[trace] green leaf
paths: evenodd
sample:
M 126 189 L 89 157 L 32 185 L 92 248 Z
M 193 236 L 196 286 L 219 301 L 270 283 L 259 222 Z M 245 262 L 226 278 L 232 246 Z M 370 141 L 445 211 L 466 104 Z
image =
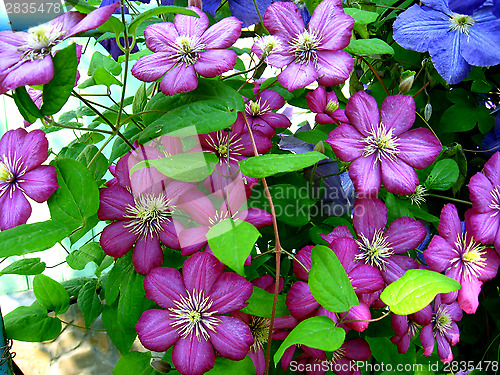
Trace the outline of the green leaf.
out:
M 131 352 L 124 354 L 118 361 L 112 372 L 113 375 L 128 375 L 132 374 L 137 375 L 155 375 L 160 373 L 153 368 L 150 363 L 152 357 L 150 352 L 143 352 L 131 351 Z
M 160 6 L 150 9 L 140 13 L 137 17 L 135 17 L 128 27 L 128 31 L 129 35 L 136 36 L 136 31 L 139 25 L 145 20 L 161 14 L 169 13 L 178 14 L 182 14 L 199 18 L 199 15 L 195 12 L 191 10 L 182 7 L 174 6 Z
M 73 159 L 79 162 L 84 165 L 88 165 L 89 163 L 94 157 L 98 153 L 98 149 L 94 144 L 79 143 L 75 143 L 67 147 L 63 147 L 56 157 L 56 159 L 68 158 Z M 95 159 L 92 165 L 88 168 L 93 174 L 94 180 L 97 181 L 101 179 L 108 170 L 108 161 L 105 156 L 101 153 L 95 158 Z
M 336 327 L 335 322 L 327 316 L 320 316 L 318 317 L 313 317 L 300 322 L 290 333 L 285 339 L 276 352 L 274 356 L 274 362 L 276 366 L 286 349 L 292 345 L 301 344 L 317 349 L 328 351 L 333 351 L 338 349 L 343 344 L 345 337 L 345 331 L 341 328 Z
M 64 287 L 56 281 L 45 275 L 39 274 L 34 277 L 33 282 L 33 291 L 38 302 L 47 309 L 54 311 L 56 315 L 64 313 L 68 310 L 70 301 L 68 293 Z
M 364 24 L 369 24 L 376 21 L 378 17 L 378 13 L 369 11 L 362 10 L 354 8 L 344 8 L 344 10 L 345 14 L 349 15 L 354 18 L 354 19 L 356 23 L 366 25 Z
M 43 117 L 42 113 L 40 111 L 31 98 L 27 92 L 25 86 L 20 86 L 13 91 L 13 98 L 18 109 L 24 119 L 30 123 L 34 123 L 37 119 Z
M 75 160 L 62 158 L 54 160 L 50 163 L 56 167 L 59 187 L 55 193 L 48 199 L 48 204 L 52 219 L 58 220 L 75 229 L 84 226 L 88 218 L 96 214 L 99 206 L 99 191 L 96 183 L 90 171 L 83 165 Z
M 394 55 L 394 49 L 387 43 L 380 39 L 372 38 L 374 39 L 363 39 L 351 40 L 350 44 L 345 48 L 343 50 L 351 54 L 360 56 L 377 55 L 387 54 Z
M 460 173 L 458 165 L 454 160 L 450 159 L 442 159 L 437 162 L 434 166 L 423 185 L 428 189 L 431 189 L 444 191 L 452 187 L 457 181 Z
M 133 344 L 137 335 L 134 326 L 127 330 L 122 329 L 118 321 L 117 307 L 111 307 L 105 304 L 102 314 L 102 322 L 109 336 L 113 343 L 122 355 L 125 355 L 129 351 Z
M 43 115 L 52 115 L 60 111 L 61 109 L 68 100 L 75 85 L 76 79 L 78 61 L 77 60 L 76 44 L 71 44 L 67 47 L 58 51 L 52 59 L 55 73 L 53 78 L 48 83 L 43 86 L 43 104 L 40 110 Z
M 132 104 L 132 112 L 135 114 L 140 112 L 143 111 L 147 103 L 148 98 L 147 95 L 146 84 L 144 81 L 139 88 L 134 96 Z
M 460 101 L 447 109 L 446 109 L 441 118 L 439 126 L 439 131 L 443 133 L 465 132 L 473 129 L 478 123 L 480 128 L 484 130 L 493 128 L 494 122 L 494 117 L 489 115 L 489 110 L 483 106 L 475 106 L 468 102 Z
M 0 257 L 5 257 L 17 255 L 18 256 L 45 250 L 50 248 L 60 241 L 65 238 L 71 233 L 72 229 L 67 226 L 63 223 L 52 220 L 30 224 L 25 224 L 6 230 L 0 232 Z
M 39 305 L 36 304 L 31 306 L 20 306 L 3 317 L 6 331 L 6 336 L 11 339 L 22 341 L 35 342 L 39 342 L 51 340 L 57 338 L 61 331 L 62 325 L 59 319 L 47 316 L 47 310 Z
M 252 157 L 242 160 L 239 163 L 241 172 L 247 176 L 259 178 L 266 177 L 280 173 L 297 171 L 315 164 L 321 160 L 326 159 L 327 156 L 315 151 L 298 154 L 269 154 Z
M 243 360 L 237 361 L 231 360 L 227 358 L 221 357 L 216 357 L 215 361 L 215 365 L 213 369 L 207 372 L 206 375 L 255 375 L 256 373 L 255 367 L 250 357 L 247 355 Z
M 250 223 L 241 220 L 225 219 L 210 228 L 206 236 L 210 247 L 216 257 L 223 263 L 230 267 L 241 275 L 244 275 L 244 263 L 253 248 L 256 241 L 260 235 L 259 231 Z
M 77 299 L 77 303 L 84 316 L 85 324 L 86 327 L 89 328 L 96 318 L 102 313 L 103 307 L 99 298 L 96 292 L 97 286 L 97 279 L 91 279 L 81 288 Z
M 326 309 L 333 312 L 347 312 L 351 307 L 360 304 L 345 270 L 335 253 L 328 247 L 321 245 L 316 245 L 313 249 L 311 255 L 311 268 L 308 281 L 311 293 L 318 303 Z
M 66 258 L 67 263 L 70 267 L 76 270 L 83 270 L 89 262 L 94 262 L 98 266 L 100 265 L 105 256 L 105 254 L 101 247 L 99 243 L 95 242 L 92 242 L 85 244 L 78 250 L 72 251 Z
M 26 259 L 21 259 L 12 263 L 0 271 L 0 275 L 7 274 L 30 275 L 34 275 L 42 273 L 45 270 L 46 264 L 45 262 L 40 262 L 40 258 L 30 258 Z
M 122 70 L 121 65 L 109 56 L 104 55 L 96 50 L 93 55 L 90 62 L 88 72 L 88 76 L 93 76 L 98 69 L 101 68 L 115 76 L 119 76 Z
M 145 293 L 143 285 L 144 278 L 145 276 L 138 274 L 133 267 L 132 262 L 128 266 L 124 277 L 120 284 L 120 297 L 118 303 L 118 309 L 117 311 L 118 321 L 123 330 L 129 330 L 135 327 L 141 315 L 149 306 L 149 300 L 145 297 Z
M 380 297 L 383 302 L 387 304 L 392 312 L 399 315 L 407 315 L 419 311 L 431 303 L 437 294 L 455 291 L 460 289 L 460 283 L 440 273 L 428 270 L 418 269 L 409 269 L 401 278 L 390 284 L 385 288 Z
M 202 181 L 212 173 L 214 165 L 219 161 L 216 154 L 208 152 L 189 152 L 169 156 L 164 158 L 147 160 L 140 162 L 133 167 L 130 171 L 130 174 L 137 170 L 148 167 L 153 167 L 166 176 L 179 181 L 190 182 L 197 182 Z
M 261 317 L 271 318 L 272 312 L 272 307 L 274 300 L 274 295 L 258 287 L 254 286 L 252 296 L 247 300 L 248 306 L 244 307 L 241 311 L 250 315 L 253 315 Z M 290 315 L 290 313 L 286 306 L 286 295 L 278 295 L 278 297 L 275 316 L 278 317 Z

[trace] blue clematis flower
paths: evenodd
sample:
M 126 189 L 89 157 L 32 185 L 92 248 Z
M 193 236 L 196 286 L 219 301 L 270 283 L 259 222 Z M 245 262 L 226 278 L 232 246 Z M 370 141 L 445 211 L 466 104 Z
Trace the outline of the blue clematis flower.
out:
M 459 13 L 452 11 L 447 0 L 423 0 L 425 6 L 413 5 L 399 15 L 393 25 L 394 38 L 398 44 L 407 49 L 423 52 L 429 51 L 434 65 L 441 76 L 450 84 L 455 84 L 466 78 L 473 66 L 487 67 L 496 65 L 500 63 L 500 19 L 493 14 L 493 6 L 485 4 L 477 8 L 478 4 L 461 8 L 472 12 L 471 14 Z M 456 1 L 454 6 L 462 5 L 460 1 Z
M 472 15 L 475 10 L 479 9 L 482 5 L 489 6 L 493 5 L 493 13 L 496 17 L 500 17 L 500 0 L 449 0 L 449 8 L 454 12 L 463 14 Z
M 308 179 L 314 171 L 313 179 L 319 184 L 321 180 L 325 189 L 325 193 L 319 202 L 320 207 L 324 214 L 331 216 L 341 216 L 348 213 L 352 210 L 356 196 L 354 185 L 347 172 L 338 175 L 339 171 L 338 165 L 333 159 L 329 158 L 319 162 L 314 170 L 312 167 L 305 169 L 305 175 Z M 284 134 L 279 134 L 280 139 L 279 146 L 281 149 L 290 151 L 296 154 L 313 151 L 315 145 L 298 139 L 292 135 Z M 307 131 L 312 129 L 308 123 L 298 129 L 297 132 Z
M 242 27 L 247 27 L 251 25 L 256 24 L 260 21 L 260 19 L 254 4 L 254 0 L 228 0 L 229 5 L 232 15 L 242 21 Z M 203 0 L 203 10 L 208 13 L 214 16 L 218 7 L 220 6 L 222 0 Z M 272 2 L 272 0 L 256 0 L 260 15 L 264 18 L 264 14 L 268 7 Z
M 484 150 L 486 155 L 491 156 L 496 152 L 500 150 L 500 113 L 499 111 L 495 118 L 495 124 L 493 129 L 488 133 L 487 133 L 483 139 L 481 148 Z

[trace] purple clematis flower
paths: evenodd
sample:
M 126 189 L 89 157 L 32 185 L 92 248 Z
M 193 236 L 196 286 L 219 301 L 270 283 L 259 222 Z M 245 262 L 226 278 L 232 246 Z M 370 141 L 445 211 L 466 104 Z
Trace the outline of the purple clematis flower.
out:
M 414 168 L 421 169 L 431 165 L 438 155 L 442 148 L 438 139 L 427 129 L 420 128 L 409 130 L 415 121 L 415 102 L 411 96 L 397 95 L 385 98 L 380 109 L 380 113 L 375 99 L 364 92 L 358 92 L 349 99 L 346 108 L 346 115 L 349 120 L 350 125 L 342 124 L 333 130 L 325 141 L 330 144 L 337 157 L 343 161 L 352 163 L 349 169 L 349 174 L 354 183 L 358 195 L 363 196 L 375 195 L 379 192 L 382 182 L 387 191 L 398 194 L 405 195 L 413 193 L 420 182 Z
M 385 282 L 389 284 L 402 277 L 407 270 L 419 267 L 418 263 L 412 258 L 400 255 L 417 247 L 426 236 L 426 230 L 421 223 L 409 217 L 401 217 L 393 221 L 387 229 L 387 208 L 381 200 L 372 197 L 357 200 L 354 205 L 353 226 L 358 237 L 357 241 L 359 249 L 356 259 L 362 261 L 379 270 Z M 413 233 L 409 237 L 408 233 Z
M 29 132 L 20 128 L 5 133 L 0 140 L 0 230 L 5 230 L 26 223 L 32 212 L 31 206 L 26 196 L 40 203 L 47 201 L 59 186 L 57 181 L 56 170 L 54 166 L 46 165 L 41 165 L 48 157 L 48 142 L 44 133 L 40 129 Z
M 402 47 L 419 52 L 429 51 L 434 65 L 441 76 L 450 84 L 456 84 L 466 78 L 473 66 L 493 66 L 500 63 L 500 35 L 497 31 L 500 27 L 500 19 L 492 14 L 493 6 L 484 6 L 478 9 L 476 2 L 467 1 L 468 5 L 464 7 L 460 5 L 466 2 L 455 1 L 449 6 L 447 0 L 428 0 L 423 2 L 428 6 L 421 7 L 415 4 L 399 15 L 393 25 L 394 38 Z M 466 12 L 471 14 L 459 13 Z
M 272 35 L 255 43 L 251 50 L 260 58 L 264 57 L 268 64 L 284 70 L 278 75 L 278 81 L 290 91 L 304 87 L 317 80 L 321 86 L 333 86 L 343 83 L 349 76 L 354 64 L 353 58 L 346 52 L 342 51 L 350 42 L 354 19 L 345 14 L 340 0 L 324 0 L 318 5 L 313 14 L 306 29 L 302 18 L 295 4 L 288 2 L 277 2 L 269 6 L 264 16 L 264 24 Z
M 177 14 L 174 23 L 166 22 L 149 25 L 144 32 L 146 44 L 153 54 L 141 57 L 132 68 L 131 73 L 141 81 L 150 82 L 155 81 L 163 77 L 160 84 L 161 91 L 166 95 L 173 95 L 177 93 L 190 91 L 196 88 L 198 83 L 197 74 L 209 78 L 213 78 L 233 68 L 236 62 L 237 55 L 234 51 L 228 50 L 241 35 L 241 22 L 234 17 L 228 17 L 209 27 L 208 16 L 196 7 L 187 7 L 199 15 L 200 18 Z
M 134 246 L 132 260 L 135 268 L 139 274 L 147 274 L 155 267 L 161 266 L 163 262 L 162 244 L 176 250 L 180 249 L 177 233 L 183 229 L 182 224 L 172 217 L 178 197 L 194 187 L 190 184 L 173 180 L 165 177 L 154 168 L 150 167 L 137 170 L 130 175 L 131 168 L 141 161 L 162 158 L 166 156 L 157 149 L 149 146 L 137 145 L 135 150 L 129 152 L 119 160 L 115 169 L 116 181 L 111 187 L 100 190 L 100 206 L 98 212 L 99 220 L 113 220 L 114 222 L 105 227 L 101 235 L 100 243 L 105 253 L 116 258 L 122 257 Z M 182 151 L 181 140 L 177 139 Z
M 470 192 L 470 198 L 473 203 L 472 207 L 466 214 L 470 224 L 470 229 L 471 235 L 484 244 L 494 244 L 496 250 L 500 255 L 500 156 L 500 152 L 496 152 L 484 166 L 484 173 L 478 172 L 471 179 L 468 185 Z
M 48 83 L 54 77 L 54 70 L 52 60 L 52 49 L 62 41 L 76 34 L 96 28 L 103 24 L 120 4 L 116 3 L 93 11 L 87 15 L 77 12 L 68 12 L 42 25 L 30 28 L 27 32 L 20 32 L 4 31 L 0 32 L 0 93 L 4 93 L 11 89 L 26 85 L 40 85 Z
M 423 309 L 411 315 L 402 315 L 392 314 L 391 319 L 391 325 L 397 336 L 391 337 L 392 343 L 396 345 L 399 353 L 406 353 L 409 348 L 411 338 L 419 331 L 421 327 L 431 323 L 432 313 L 432 309 L 430 304 Z
M 196 253 L 184 262 L 182 275 L 177 269 L 159 267 L 154 269 L 144 280 L 145 296 L 157 303 L 162 309 L 147 310 L 143 313 L 136 326 L 139 339 L 146 348 L 162 353 L 173 346 L 172 359 L 175 369 L 184 375 L 201 375 L 214 367 L 215 361 L 214 348 L 221 356 L 234 360 L 242 360 L 247 354 L 254 341 L 250 328 L 238 318 L 224 315 L 239 310 L 247 305 L 246 300 L 252 295 L 252 284 L 241 276 L 231 272 L 223 272 L 225 266 L 213 256 L 207 253 Z
M 228 3 L 231 14 L 241 21 L 242 21 L 242 27 L 247 27 L 260 22 L 259 13 L 263 15 L 268 7 L 272 2 L 272 0 L 256 0 L 259 12 L 258 14 L 253 1 L 243 0 L 228 0 Z M 214 17 L 217 10 L 221 3 L 221 0 L 203 0 L 203 10 Z
M 450 347 L 457 344 L 460 339 L 459 329 L 455 322 L 461 320 L 463 313 L 456 301 L 450 304 L 442 303 L 440 294 L 434 299 L 433 312 L 431 322 L 423 327 L 420 333 L 420 337 L 424 351 L 425 356 L 430 356 L 434 349 L 435 341 L 437 341 L 437 349 L 439 358 L 444 362 L 451 362 L 454 358 Z
M 285 101 L 281 95 L 275 91 L 269 89 L 259 92 L 260 87 L 257 83 L 254 89 L 255 97 L 253 100 L 249 100 L 246 104 L 245 112 L 247 120 L 252 129 L 253 130 L 257 130 L 261 132 L 270 139 L 276 132 L 275 128 L 287 128 L 292 124 L 286 115 L 279 113 L 271 112 L 281 108 L 285 105 Z M 246 130 L 246 124 L 243 119 L 237 121 L 243 120 Z
M 445 275 L 458 281 L 461 285 L 461 290 L 442 295 L 442 302 L 449 303 L 457 299 L 457 295 L 460 308 L 469 314 L 474 314 L 479 304 L 478 298 L 483 282 L 494 278 L 498 271 L 500 260 L 494 250 L 481 245 L 467 232 L 462 233 L 462 227 L 456 207 L 452 204 L 448 204 L 442 209 L 438 229 L 439 235 L 434 236 L 424 254 L 426 262 L 431 270 L 439 272 L 445 272 Z M 466 220 L 466 230 L 469 228 Z
M 327 92 L 323 86 L 319 86 L 314 91 L 307 94 L 306 97 L 307 103 L 311 111 L 317 113 L 315 120 L 318 124 L 322 124 L 337 123 L 335 124 L 346 123 L 349 121 L 345 115 L 345 111 L 339 108 L 339 102 L 334 91 Z

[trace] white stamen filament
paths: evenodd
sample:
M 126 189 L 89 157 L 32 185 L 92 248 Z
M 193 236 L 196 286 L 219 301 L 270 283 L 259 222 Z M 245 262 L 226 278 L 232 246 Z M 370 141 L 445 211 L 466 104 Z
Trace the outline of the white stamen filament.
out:
M 311 33 L 307 30 L 303 30 L 305 31 L 293 38 L 290 43 L 291 45 L 291 49 L 295 57 L 295 61 L 300 64 L 307 64 L 312 61 L 315 65 L 317 62 L 317 51 L 321 43 L 321 39 L 319 35 L 315 32 Z
M 463 264 L 464 274 L 476 277 L 480 277 L 482 271 L 486 265 L 486 258 L 483 256 L 486 254 L 485 247 L 475 241 L 472 237 L 466 242 L 468 237 L 466 233 L 462 235 L 459 234 L 454 247 L 458 250 L 459 256 L 451 260 L 452 266 L 461 260 Z
M 63 24 L 60 23 L 55 25 L 49 25 L 45 24 L 30 28 L 28 31 L 29 36 L 26 43 L 18 48 L 18 52 L 22 52 L 22 59 L 32 61 L 36 59 L 43 59 L 45 56 L 50 54 L 53 47 L 62 41 L 67 33 L 67 31 L 62 29 Z
M 259 349 L 263 348 L 264 344 L 267 343 L 268 339 L 270 324 L 270 319 L 261 317 L 253 316 L 250 322 L 249 326 L 255 341 L 250 348 L 253 352 L 257 352 Z
M 386 127 L 382 122 L 376 126 L 372 126 L 372 130 L 369 132 L 369 136 L 359 140 L 366 145 L 363 150 L 363 155 L 366 157 L 375 153 L 377 161 L 380 161 L 384 158 L 395 160 L 399 150 L 398 138 L 392 134 L 393 130 L 392 128 L 388 129 Z
M 355 256 L 355 259 L 363 261 L 367 264 L 369 264 L 381 270 L 385 270 L 387 260 L 386 258 L 390 257 L 393 253 L 392 245 L 389 243 L 384 235 L 382 230 L 376 230 L 371 241 L 368 238 L 361 234 L 359 235 L 360 239 L 356 240 L 358 244 L 361 252 Z
M 449 17 L 450 26 L 450 30 L 454 31 L 457 30 L 462 33 L 468 35 L 469 35 L 469 30 L 471 25 L 472 26 L 475 22 L 474 18 L 468 15 L 459 14 L 455 13 L 452 13 Z
M 177 63 L 182 63 L 187 66 L 195 64 L 199 57 L 199 53 L 205 51 L 206 45 L 202 43 L 200 38 L 193 36 L 179 36 L 172 47 L 178 52 L 172 56 L 176 59 Z
M 497 185 L 491 192 L 491 203 L 487 206 L 490 208 L 494 210 L 496 211 L 490 216 L 493 217 L 500 213 L 500 186 Z
M 175 207 L 170 205 L 170 200 L 163 194 L 158 195 L 148 194 L 140 195 L 134 198 L 135 204 L 134 206 L 129 205 L 126 209 L 127 214 L 125 217 L 131 220 L 125 225 L 132 233 L 137 234 L 143 237 L 152 236 L 159 233 L 162 229 L 160 225 L 164 222 L 170 220 L 171 214 Z
M 226 161 L 228 158 L 233 161 L 237 161 L 238 159 L 234 157 L 242 154 L 241 153 L 245 146 L 237 142 L 240 140 L 237 133 L 232 135 L 230 138 L 228 133 L 224 131 L 217 131 L 214 138 L 210 133 L 206 140 L 209 146 L 213 148 L 220 160 Z
M 452 320 L 446 308 L 446 306 L 442 305 L 441 304 L 437 312 L 433 315 L 432 320 L 431 320 L 434 326 L 434 336 L 436 335 L 436 331 L 442 334 L 443 335 L 445 335 L 447 331 L 451 328 L 452 322 Z

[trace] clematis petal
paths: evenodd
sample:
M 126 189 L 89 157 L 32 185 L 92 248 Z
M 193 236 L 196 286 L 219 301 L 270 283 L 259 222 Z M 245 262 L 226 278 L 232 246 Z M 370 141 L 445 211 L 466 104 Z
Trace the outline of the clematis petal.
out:
M 346 51 L 332 51 L 325 50 L 317 52 L 318 84 L 325 86 L 335 86 L 344 83 L 349 77 L 354 65 L 354 60 Z
M 121 4 L 118 2 L 94 10 L 88 14 L 80 21 L 73 27 L 69 30 L 68 34 L 65 35 L 65 39 L 78 33 L 94 29 L 100 26 L 110 18 L 113 13 Z
M 431 270 L 438 272 L 443 272 L 450 267 L 452 260 L 457 258 L 459 255 L 456 249 L 447 241 L 443 238 L 437 235 L 435 235 L 432 239 L 427 248 L 424 252 L 424 257 L 427 264 Z
M 148 235 L 144 238 L 139 238 L 137 241 L 133 251 L 133 255 L 132 260 L 134 267 L 139 274 L 146 275 L 150 272 L 153 268 L 162 266 L 163 260 L 163 252 L 160 246 L 160 243 L 157 235 L 150 236 Z
M 32 212 L 31 206 L 21 190 L 14 187 L 7 187 L 0 196 L 0 230 L 6 230 L 26 223 Z
M 359 158 L 363 155 L 363 149 L 364 147 L 361 141 L 362 137 L 362 134 L 356 130 L 353 126 L 342 124 L 331 131 L 327 137 L 326 141 L 332 148 L 336 156 L 343 161 L 349 162 Z
M 292 315 L 299 320 L 303 319 L 315 310 L 319 305 L 312 295 L 310 291 L 309 286 L 306 282 L 298 281 L 293 284 L 288 293 L 286 299 L 286 304 Z
M 392 314 L 391 317 L 391 325 L 397 336 L 402 336 L 406 334 L 407 334 L 409 326 L 408 316 L 404 315 Z
M 363 234 L 370 242 L 375 232 L 385 229 L 387 222 L 387 208 L 381 200 L 375 197 L 357 199 L 354 206 L 353 217 L 353 225 L 358 235 Z
M 278 76 L 278 81 L 286 88 L 290 91 L 305 87 L 315 81 L 318 77 L 318 73 L 314 66 L 312 62 L 304 64 L 302 64 L 295 62 L 291 62 Z
M 351 38 L 354 21 L 352 17 L 345 14 L 340 0 L 329 0 L 327 1 L 322 1 L 315 10 L 310 20 L 308 27 L 309 31 L 313 31 L 320 35 L 322 39 L 321 48 L 325 50 L 339 50 L 345 48 L 349 43 Z
M 255 226 L 258 229 L 268 226 L 272 224 L 272 215 L 266 211 L 262 209 L 258 208 L 251 208 L 239 211 L 235 216 L 235 218 L 243 220 L 248 222 Z
M 387 129 L 392 129 L 393 135 L 397 136 L 409 130 L 415 121 L 415 102 L 412 96 L 404 95 L 393 95 L 385 98 L 381 105 L 380 111 L 381 113 L 381 123 L 384 124 Z
M 349 100 L 347 104 L 345 113 L 351 125 L 352 125 L 365 137 L 369 136 L 373 126 L 379 125 L 379 111 L 377 103 L 373 97 L 362 91 L 361 91 L 354 94 Z
M 273 4 L 268 7 L 264 15 L 263 21 L 265 26 L 270 33 L 287 38 L 292 38 L 303 32 L 305 28 L 303 20 L 295 4 L 287 2 L 279 2 Z
M 205 46 L 205 49 L 225 49 L 230 47 L 237 41 L 240 36 L 241 32 L 241 21 L 234 17 L 226 17 L 221 20 L 213 25 L 205 31 L 202 37 L 202 42 Z
M 150 310 L 146 310 L 141 316 L 135 327 L 140 341 L 147 349 L 160 352 L 164 352 L 174 344 L 180 337 L 173 326 L 171 325 L 172 321 L 169 317 L 170 313 L 168 311 L 157 309 L 152 309 Z
M 161 230 L 158 234 L 161 242 L 168 247 L 175 250 L 180 250 L 181 248 L 179 240 L 179 235 L 184 229 L 183 224 L 176 219 L 172 219 L 161 223 Z
M 144 279 L 144 287 L 147 298 L 157 303 L 161 307 L 168 309 L 174 307 L 174 301 L 179 300 L 181 296 L 185 297 L 187 295 L 182 277 L 179 271 L 172 268 L 159 267 L 152 270 Z
M 157 23 L 147 26 L 144 32 L 144 35 L 147 47 L 154 52 L 166 52 L 170 54 L 175 53 L 175 49 L 171 46 L 175 45 L 177 39 L 179 35 L 173 23 L 169 22 L 163 22 L 161 23 Z
M 420 332 L 420 338 L 422 345 L 424 349 L 424 355 L 428 357 L 431 355 L 434 349 L 434 345 L 435 341 L 433 333 L 432 324 L 428 324 L 423 327 Z
M 206 235 L 210 227 L 204 226 L 199 227 L 187 228 L 183 230 L 179 233 L 179 244 L 181 251 L 182 255 L 188 256 L 196 252 L 202 248 L 207 242 Z
M 407 195 L 413 193 L 419 183 L 419 179 L 413 167 L 410 166 L 400 159 L 394 160 L 388 158 L 381 160 L 381 179 L 387 191 L 402 195 Z
M 494 186 L 496 186 L 500 185 L 500 152 L 496 152 L 486 163 L 484 167 L 484 173 Z
M 477 66 L 492 66 L 500 64 L 500 38 L 497 31 L 500 30 L 500 20 L 489 11 L 485 9 L 474 13 L 473 17 L 476 22 L 470 27 L 466 37 L 461 39 L 462 49 L 462 54 L 464 58 L 469 64 Z
M 294 274 L 302 280 L 307 281 L 308 279 L 309 272 L 311 268 L 311 254 L 313 246 L 306 246 L 297 253 L 296 258 L 293 263 L 293 268 Z M 303 266 L 305 266 L 305 270 Z
M 214 218 L 216 213 L 215 209 L 213 204 L 207 196 L 200 191 L 196 190 L 192 190 L 185 194 L 180 197 L 178 203 L 179 208 L 188 214 L 189 217 L 198 223 L 204 225 L 212 225 L 208 219 L 209 218 Z
M 47 55 L 42 58 L 31 61 L 27 60 L 23 60 L 7 71 L 3 79 L 2 84 L 5 87 L 11 89 L 26 85 L 40 85 L 48 83 L 53 78 L 54 72 L 53 64 L 51 56 Z
M 470 212 L 469 213 L 469 223 L 470 221 L 469 229 L 474 238 L 475 239 L 485 244 L 493 244 L 499 236 L 500 224 L 500 215 L 492 216 L 490 212 L 484 213 L 476 213 L 471 209 L 466 212 Z
M 183 269 L 183 277 L 186 288 L 189 291 L 195 290 L 209 292 L 214 284 L 222 273 L 226 266 L 222 264 L 219 260 L 209 253 L 204 252 L 194 254 L 184 262 Z
M 181 92 L 188 92 L 193 90 L 197 87 L 198 83 L 198 79 L 193 65 L 186 66 L 184 63 L 179 63 L 171 67 L 167 72 L 163 78 L 160 83 L 160 88 L 163 93 L 170 96 L 174 95 Z
M 120 258 L 129 251 L 137 239 L 138 235 L 131 232 L 125 226 L 128 221 L 117 221 L 106 226 L 101 234 L 100 241 L 101 246 L 105 253 L 115 258 Z
M 198 8 L 193 6 L 185 8 L 191 10 L 197 13 L 200 17 L 194 17 L 180 14 L 176 14 L 174 24 L 180 36 L 202 37 L 203 33 L 205 32 L 209 25 L 209 21 L 207 15 Z
M 352 180 L 359 197 L 368 197 L 377 195 L 381 187 L 381 167 L 380 163 L 377 159 L 375 154 L 373 154 L 365 157 L 363 156 L 353 161 L 349 169 L 349 176 Z
M 401 217 L 393 221 L 385 233 L 385 236 L 391 244 L 394 253 L 401 254 L 409 250 L 416 248 L 424 239 L 426 235 L 425 227 L 419 222 L 409 217 Z M 412 233 L 412 236 L 408 236 L 408 233 Z
M 127 213 L 126 211 L 128 207 L 135 207 L 135 203 L 132 194 L 120 185 L 116 185 L 105 189 L 100 189 L 100 203 L 98 213 L 98 218 L 101 220 L 123 220 Z
M 151 82 L 155 81 L 163 76 L 168 71 L 174 66 L 175 62 L 171 58 L 171 54 L 163 52 L 160 52 L 141 57 L 134 65 L 131 70 L 132 75 L 138 79 L 145 82 Z
M 27 171 L 34 169 L 43 163 L 48 158 L 48 141 L 43 131 L 37 129 L 29 132 L 21 128 L 19 128 L 5 133 L 0 140 L 0 157 L 11 159 L 13 160 L 16 155 L 22 162 L 22 169 L 26 168 Z
M 469 182 L 468 187 L 470 191 L 470 198 L 473 203 L 474 211 L 480 213 L 484 213 L 488 212 L 492 210 L 489 206 L 491 203 L 491 193 L 494 187 L 489 179 L 481 172 L 477 172 L 474 176 L 472 176 Z
M 427 167 L 432 164 L 439 154 L 442 149 L 442 146 L 439 140 L 434 136 L 430 130 L 421 128 L 417 128 L 400 135 L 398 141 L 398 157 L 406 163 L 415 168 L 422 169 Z
M 237 361 L 243 359 L 249 351 L 250 345 L 254 343 L 254 338 L 248 326 L 240 320 L 234 317 L 226 316 L 219 316 L 218 318 L 223 321 L 216 326 L 216 331 L 210 334 L 210 341 L 219 354 L 226 358 Z
M 478 296 L 481 290 L 482 282 L 475 277 L 465 274 L 461 281 L 461 288 L 458 292 L 458 302 L 460 307 L 465 313 L 470 314 L 474 314 L 476 311 L 479 304 Z
M 490 248 L 486 248 L 484 256 L 485 263 L 484 267 L 482 267 L 480 275 L 478 277 L 479 280 L 484 281 L 490 280 L 494 278 L 497 274 L 500 264 L 500 260 L 498 256 L 494 250 Z
M 367 328 L 369 324 L 369 320 L 371 319 L 371 313 L 369 307 L 365 303 L 361 302 L 358 305 L 351 307 L 347 313 L 341 313 L 343 319 L 348 320 L 355 320 L 354 322 L 344 323 L 349 327 L 359 332 L 363 331 Z
M 357 361 L 364 361 L 369 359 L 372 353 L 369 345 L 364 338 L 358 337 L 353 339 L 347 340 L 342 344 L 341 348 L 345 350 L 346 355 L 349 359 Z
M 204 77 L 211 78 L 217 77 L 219 75 L 232 69 L 236 63 L 237 57 L 236 53 L 231 50 L 216 49 L 201 52 L 197 61 L 194 67 L 195 71 L 199 74 Z
M 381 270 L 382 277 L 387 284 L 389 284 L 397 280 L 403 276 L 407 270 L 412 269 L 418 268 L 418 262 L 412 258 L 405 256 L 397 255 L 393 254 L 388 259 L 386 264 L 385 269 Z
M 223 273 L 217 280 L 210 291 L 206 290 L 212 298 L 213 302 L 211 309 L 211 311 L 217 311 L 218 314 L 223 314 L 234 311 L 239 310 L 247 305 L 246 300 L 252 295 L 253 289 L 252 284 L 243 277 L 235 273 L 231 273 Z
M 28 197 L 40 203 L 47 201 L 52 194 L 56 191 L 59 186 L 57 182 L 57 176 L 55 167 L 50 165 L 42 165 L 29 171 L 22 176 L 22 179 L 18 179 L 18 183 Z
M 444 338 L 440 332 L 436 336 L 437 347 L 438 355 L 441 361 L 446 363 L 447 362 L 451 362 L 453 359 L 453 355 L 451 350 L 450 343 L 446 340 L 445 336 Z
M 449 244 L 454 244 L 457 240 L 462 234 L 462 226 L 458 214 L 456 207 L 452 204 L 446 204 L 443 208 L 440 215 L 440 221 L 438 227 L 438 231 L 440 236 L 444 238 Z
M 252 350 L 249 351 L 248 354 L 252 360 L 256 371 L 256 375 L 264 375 L 265 371 L 265 358 L 264 351 L 262 347 L 258 347 L 256 351 Z
M 203 338 L 199 340 L 192 334 L 185 338 L 180 338 L 175 344 L 172 353 L 172 360 L 176 370 L 182 374 L 189 375 L 201 375 L 213 368 L 215 364 L 215 354 L 211 343 Z
M 381 290 L 385 287 L 385 283 L 381 275 L 380 271 L 373 267 L 367 264 L 360 264 L 353 268 L 348 274 L 349 278 L 354 289 L 357 295 L 358 294 L 372 293 L 376 291 Z

